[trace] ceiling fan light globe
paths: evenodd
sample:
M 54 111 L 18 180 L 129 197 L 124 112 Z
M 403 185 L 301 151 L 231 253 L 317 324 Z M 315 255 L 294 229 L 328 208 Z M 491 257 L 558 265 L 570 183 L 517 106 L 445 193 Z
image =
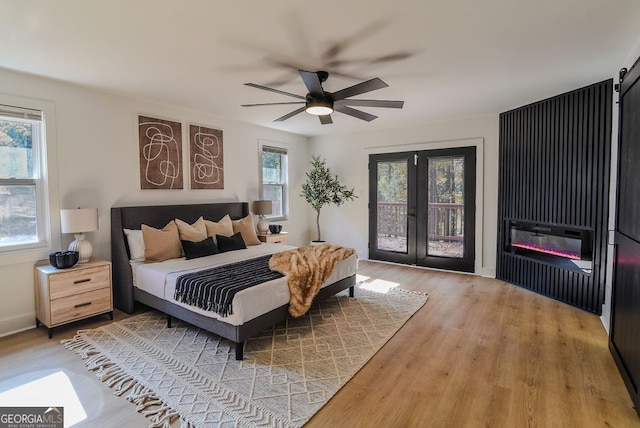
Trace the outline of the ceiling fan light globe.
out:
M 320 105 L 310 105 L 312 106 L 307 106 L 306 111 L 307 113 L 318 116 L 327 115 L 332 113 L 334 109 L 328 106 Z

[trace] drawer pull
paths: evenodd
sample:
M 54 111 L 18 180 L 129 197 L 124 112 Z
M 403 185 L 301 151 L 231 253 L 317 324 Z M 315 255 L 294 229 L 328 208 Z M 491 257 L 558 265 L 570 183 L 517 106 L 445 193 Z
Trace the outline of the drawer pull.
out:
M 91 280 L 91 278 L 84 278 L 86 279 L 82 279 L 74 281 L 74 284 L 82 284 L 80 283 L 90 282 Z
M 74 308 L 78 308 L 87 306 L 91 305 L 92 302 L 87 302 L 83 303 L 74 305 Z

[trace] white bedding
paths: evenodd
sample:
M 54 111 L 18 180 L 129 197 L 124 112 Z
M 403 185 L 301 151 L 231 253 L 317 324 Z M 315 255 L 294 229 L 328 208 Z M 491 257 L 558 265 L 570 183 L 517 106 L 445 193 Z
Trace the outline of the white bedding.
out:
M 288 304 L 289 300 L 289 292 L 285 277 L 257 285 L 239 292 L 235 296 L 232 302 L 233 313 L 227 317 L 223 317 L 211 311 L 206 311 L 196 307 L 176 301 L 173 297 L 177 277 L 186 273 L 279 252 L 293 247 L 270 243 L 265 243 L 258 245 L 250 246 L 246 249 L 232 251 L 205 257 L 188 260 L 184 258 L 168 260 L 160 263 L 147 263 L 131 262 L 134 286 L 151 294 L 203 315 L 215 318 L 235 326 L 241 325 L 248 321 L 283 305 Z M 357 257 L 353 255 L 338 263 L 325 283 L 323 287 L 350 276 L 356 273 Z

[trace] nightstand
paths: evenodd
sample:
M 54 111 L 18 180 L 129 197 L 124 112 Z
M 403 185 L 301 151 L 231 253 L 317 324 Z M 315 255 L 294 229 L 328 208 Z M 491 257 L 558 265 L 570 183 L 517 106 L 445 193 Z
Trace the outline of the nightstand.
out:
M 40 327 L 40 322 L 49 328 L 49 338 L 52 338 L 54 328 L 71 322 L 103 314 L 108 314 L 113 319 L 111 262 L 104 260 L 93 258 L 88 262 L 65 269 L 58 269 L 52 266 L 46 261 L 38 261 L 34 269 L 35 279 L 36 309 L 36 326 Z
M 278 234 L 270 234 L 272 233 L 263 234 L 259 233 L 257 234 L 258 238 L 261 242 L 272 243 L 276 243 L 286 245 L 288 244 L 288 232 L 281 232 Z

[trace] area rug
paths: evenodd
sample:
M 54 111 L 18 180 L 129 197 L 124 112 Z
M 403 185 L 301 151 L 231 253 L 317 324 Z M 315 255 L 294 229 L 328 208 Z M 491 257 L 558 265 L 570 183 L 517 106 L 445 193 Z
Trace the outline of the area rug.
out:
M 75 351 L 83 358 L 88 369 L 120 395 L 137 405 L 137 410 L 149 418 L 151 427 L 168 427 L 179 419 L 181 427 L 300 427 L 307 421 L 378 351 L 427 300 L 426 295 L 391 288 L 382 293 L 357 286 L 355 299 L 342 293 L 314 306 L 307 315 L 284 322 L 245 343 L 244 361 L 236 361 L 233 343 L 183 322 L 173 322 L 173 328 L 166 328 L 166 316 L 156 311 L 150 311 L 99 328 L 79 331 L 75 338 L 60 342 L 68 349 Z

